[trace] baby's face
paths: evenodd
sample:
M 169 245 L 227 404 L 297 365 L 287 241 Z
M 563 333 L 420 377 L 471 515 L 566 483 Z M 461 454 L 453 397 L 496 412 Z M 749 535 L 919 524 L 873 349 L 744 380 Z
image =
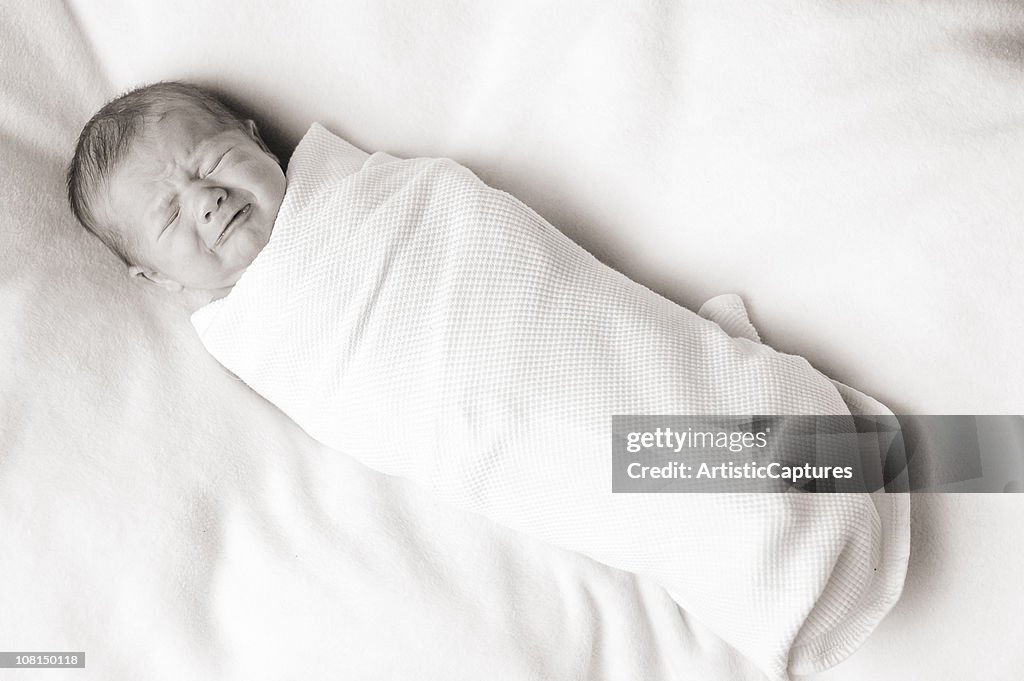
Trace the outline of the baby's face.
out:
M 229 129 L 193 106 L 168 113 L 161 121 L 148 125 L 131 146 L 124 160 L 116 167 L 107 180 L 105 195 L 96 203 L 101 217 L 135 243 L 135 252 L 142 261 L 131 270 L 173 290 L 183 288 L 215 291 L 224 296 L 268 241 L 285 192 L 286 180 L 279 163 L 258 139 L 254 126 L 251 134 L 236 128 Z

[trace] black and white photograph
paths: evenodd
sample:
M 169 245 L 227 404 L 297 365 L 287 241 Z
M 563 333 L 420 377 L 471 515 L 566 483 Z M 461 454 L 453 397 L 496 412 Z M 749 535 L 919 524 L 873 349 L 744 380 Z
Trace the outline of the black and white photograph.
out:
M 1018 681 L 1024 671 L 1024 136 L 1024 0 L 523 0 L 248 0 L 0 0 L 0 681 L 330 681 Z

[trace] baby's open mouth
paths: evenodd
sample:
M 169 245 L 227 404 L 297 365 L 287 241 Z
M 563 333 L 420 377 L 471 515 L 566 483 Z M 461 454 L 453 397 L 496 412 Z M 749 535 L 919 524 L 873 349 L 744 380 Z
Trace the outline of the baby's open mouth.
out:
M 252 205 L 247 203 L 235 213 L 225 226 L 221 233 L 220 233 L 212 247 L 212 249 L 216 249 L 223 240 L 233 226 L 245 219 L 249 213 Z

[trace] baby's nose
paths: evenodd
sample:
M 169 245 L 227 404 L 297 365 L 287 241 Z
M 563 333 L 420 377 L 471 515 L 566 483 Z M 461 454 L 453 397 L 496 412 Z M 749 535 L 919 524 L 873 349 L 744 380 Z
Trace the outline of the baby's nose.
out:
M 226 198 L 227 192 L 221 188 L 212 188 L 208 190 L 200 209 L 202 222 L 210 222 Z

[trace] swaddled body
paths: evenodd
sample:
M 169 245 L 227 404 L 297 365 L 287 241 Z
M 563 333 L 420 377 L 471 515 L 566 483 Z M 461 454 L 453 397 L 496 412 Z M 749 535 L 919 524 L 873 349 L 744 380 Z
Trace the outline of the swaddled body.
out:
M 196 312 L 192 319 L 205 345 L 215 357 L 319 440 L 379 470 L 414 479 L 460 505 L 500 522 L 613 565 L 657 578 L 683 606 L 775 677 L 832 665 L 856 647 L 897 599 L 906 569 L 907 499 L 886 494 L 612 495 L 609 490 L 612 414 L 850 414 L 848 406 L 834 384 L 801 359 L 737 337 L 604 266 L 513 197 L 488 187 L 458 163 L 443 159 L 402 160 L 380 153 L 367 156 L 315 124 L 291 158 L 287 191 L 268 243 L 227 296 Z

